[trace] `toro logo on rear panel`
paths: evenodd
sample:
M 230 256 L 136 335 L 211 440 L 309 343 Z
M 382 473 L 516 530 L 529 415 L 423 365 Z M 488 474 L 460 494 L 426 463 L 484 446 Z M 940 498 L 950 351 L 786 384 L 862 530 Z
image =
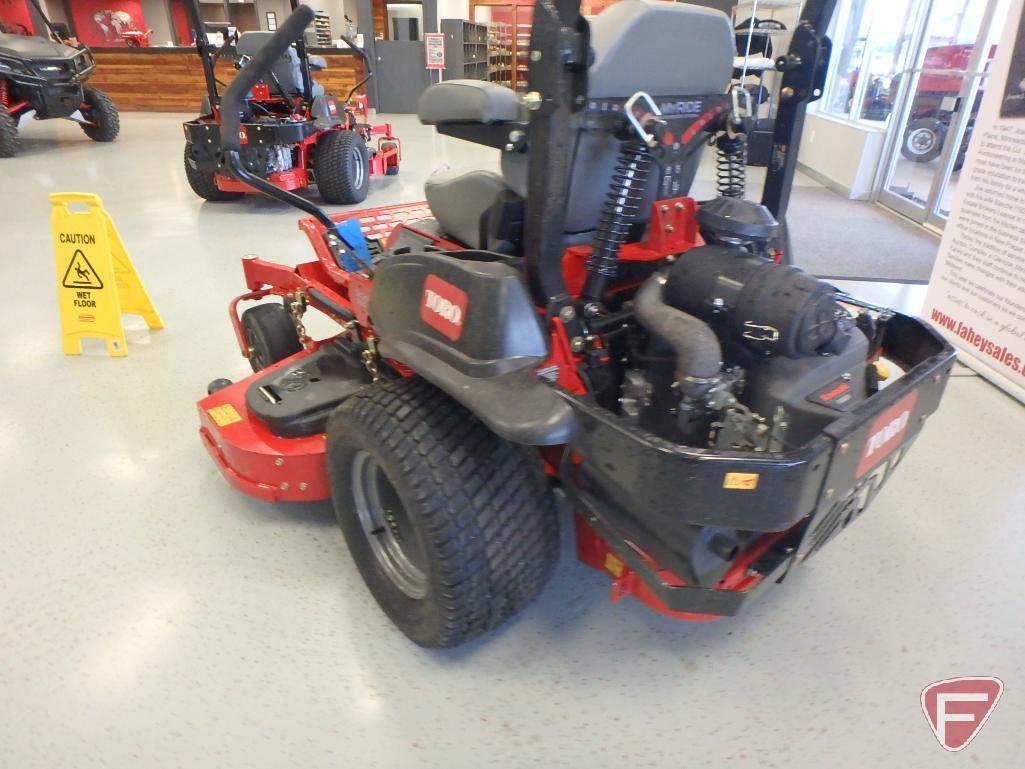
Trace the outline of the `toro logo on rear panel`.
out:
M 921 706 L 931 729 L 942 747 L 947 751 L 956 752 L 965 748 L 978 733 L 993 711 L 1002 693 L 1003 685 L 999 678 L 987 677 L 961 677 L 937 681 L 925 687 L 921 694 Z
M 859 479 L 875 467 L 901 445 L 907 432 L 918 395 L 914 390 L 885 411 L 874 421 L 869 429 L 855 477 Z
M 419 315 L 428 324 L 453 341 L 458 340 L 462 333 L 467 307 L 467 294 L 463 290 L 431 273 L 425 280 Z

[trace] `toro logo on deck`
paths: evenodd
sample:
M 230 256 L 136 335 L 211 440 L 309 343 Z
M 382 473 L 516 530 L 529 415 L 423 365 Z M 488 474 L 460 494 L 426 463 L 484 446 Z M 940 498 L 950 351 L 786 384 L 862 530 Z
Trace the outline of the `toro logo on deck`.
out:
M 925 687 L 921 694 L 921 706 L 928 722 L 941 746 L 948 751 L 955 752 L 964 749 L 978 733 L 994 709 L 1002 693 L 1003 685 L 1000 679 L 993 677 L 959 677 L 935 682 Z
M 453 341 L 460 339 L 467 308 L 467 294 L 461 289 L 431 273 L 425 280 L 419 315 L 426 323 Z
M 855 477 L 860 478 L 874 468 L 894 451 L 903 441 L 909 427 L 911 416 L 917 401 L 918 391 L 913 391 L 885 411 L 874 421 L 869 429 Z

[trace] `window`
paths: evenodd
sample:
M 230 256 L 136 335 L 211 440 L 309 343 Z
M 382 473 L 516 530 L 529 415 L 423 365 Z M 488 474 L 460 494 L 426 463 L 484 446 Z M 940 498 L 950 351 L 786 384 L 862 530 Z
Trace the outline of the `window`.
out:
M 878 125 L 885 124 L 892 110 L 901 72 L 906 68 L 920 0 L 840 0 L 833 36 L 834 43 L 833 60 L 824 98 L 819 108 L 821 112 L 856 121 L 869 121 Z

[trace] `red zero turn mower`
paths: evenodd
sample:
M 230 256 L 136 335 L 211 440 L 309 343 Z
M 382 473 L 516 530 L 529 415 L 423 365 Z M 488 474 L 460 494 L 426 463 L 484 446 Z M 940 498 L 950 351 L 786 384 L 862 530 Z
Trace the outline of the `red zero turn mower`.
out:
M 687 193 L 702 147 L 721 138 L 736 141 L 739 116 L 723 90 L 731 75 L 733 39 L 728 17 L 717 11 L 655 0 L 620 0 L 588 23 L 579 14 L 579 0 L 541 1 L 534 12 L 529 90 L 524 99 L 493 83 L 457 79 L 433 86 L 422 97 L 418 115 L 441 132 L 502 150 L 502 173 L 444 173 L 427 181 L 427 201 L 334 218 L 262 180 L 256 186 L 313 214 L 299 222 L 317 257 L 294 268 L 253 258 L 242 261 L 248 291 L 230 304 L 239 345 L 257 373 L 242 381 L 216 380 L 199 406 L 201 438 L 226 478 L 239 490 L 266 501 L 332 499 L 351 553 L 382 610 L 414 641 L 425 646 L 455 645 L 502 622 L 539 594 L 559 553 L 556 497 L 565 495 L 575 512 L 579 558 L 612 577 L 613 599 L 631 595 L 658 611 L 682 619 L 707 620 L 737 613 L 753 594 L 787 574 L 857 518 L 884 484 L 940 400 L 955 355 L 950 347 L 921 320 L 860 302 L 781 262 L 779 222 L 792 176 L 804 103 L 822 88 L 828 45 L 822 37 L 833 0 L 809 0 L 791 52 L 781 59 L 784 92 L 794 93 L 777 120 L 776 153 L 765 189 L 771 208 L 726 195 L 698 205 Z M 223 139 L 225 168 L 249 181 L 233 117 L 244 94 L 313 15 L 305 7 L 295 13 L 225 93 Z M 336 337 L 308 339 L 301 318 L 312 307 L 341 324 Z M 239 303 L 262 300 L 237 317 Z M 900 374 L 886 380 L 883 359 Z
M 313 79 L 310 71 L 326 67 L 323 58 L 307 54 L 302 29 L 293 41 L 263 65 L 256 80 L 247 77 L 250 87 L 232 107 L 240 113 L 230 121 L 235 127 L 240 160 L 248 174 L 259 177 L 287 192 L 316 184 L 323 201 L 334 204 L 361 203 L 368 195 L 370 175 L 397 175 L 402 151 L 389 123 L 375 126 L 358 122 L 351 98 L 373 75 L 370 59 L 350 39 L 342 38 L 364 61 L 366 75 L 352 88 L 343 103 L 338 101 Z M 227 122 L 213 66 L 234 41 L 228 39 L 219 50 L 207 42 L 197 0 L 189 0 L 188 6 L 197 48 L 202 61 L 208 93 L 201 107 L 201 116 L 185 123 L 185 170 L 190 186 L 198 196 L 211 201 L 234 200 L 253 190 L 253 185 L 226 170 L 222 123 Z M 243 32 L 235 45 L 236 67 L 244 72 L 269 43 L 271 32 Z

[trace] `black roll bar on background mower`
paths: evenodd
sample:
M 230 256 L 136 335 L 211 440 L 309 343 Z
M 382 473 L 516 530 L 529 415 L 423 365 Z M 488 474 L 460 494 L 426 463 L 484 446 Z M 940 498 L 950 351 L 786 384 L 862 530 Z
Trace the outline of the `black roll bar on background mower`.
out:
M 206 84 L 211 107 L 218 105 L 220 101 L 214 69 L 214 61 L 218 52 L 211 52 L 212 47 L 207 38 L 199 7 L 199 0 L 186 0 L 185 5 L 191 26 L 194 43 L 201 60 Z
M 344 99 L 344 103 L 348 103 L 357 90 L 366 84 L 373 76 L 373 72 L 371 60 L 368 54 L 351 39 L 344 35 L 339 35 L 340 39 L 348 45 L 357 54 L 362 58 L 365 68 L 365 76 L 352 87 Z
M 295 40 L 303 35 L 305 29 L 314 20 L 314 12 L 308 5 L 300 5 L 285 21 L 267 42 L 238 73 L 228 86 L 222 97 L 220 134 L 224 168 L 236 179 L 272 197 L 313 216 L 330 231 L 336 227 L 335 222 L 321 209 L 310 201 L 292 192 L 280 188 L 246 169 L 241 159 L 241 111 L 244 98 L 263 75 Z

